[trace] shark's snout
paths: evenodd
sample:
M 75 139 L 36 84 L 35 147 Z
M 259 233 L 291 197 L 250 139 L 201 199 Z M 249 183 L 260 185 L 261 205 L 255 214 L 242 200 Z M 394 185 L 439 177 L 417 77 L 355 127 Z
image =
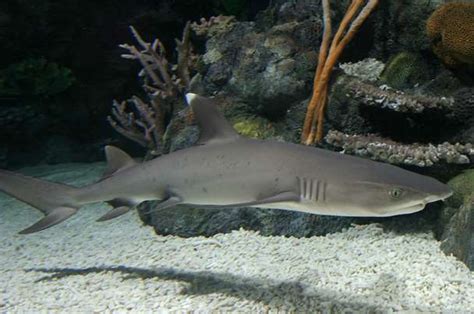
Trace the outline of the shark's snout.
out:
M 427 197 L 424 200 L 426 204 L 429 203 L 447 199 L 448 198 L 453 194 L 453 191 L 449 188 L 448 187 L 445 191 L 439 194 L 434 195 L 430 195 Z

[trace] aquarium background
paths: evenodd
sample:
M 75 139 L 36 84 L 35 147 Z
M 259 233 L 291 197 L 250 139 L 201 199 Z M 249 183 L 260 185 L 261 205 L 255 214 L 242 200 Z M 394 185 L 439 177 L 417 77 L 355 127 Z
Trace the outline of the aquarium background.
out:
M 474 295 L 474 12 L 474 1 L 418 0 L 380 1 L 329 68 L 329 81 L 320 89 L 327 94 L 324 113 L 317 116 L 323 137 L 309 145 L 395 165 L 446 182 L 455 192 L 447 201 L 430 204 L 423 211 L 410 215 L 386 218 L 357 218 L 322 216 L 273 209 L 233 208 L 224 210 L 185 206 L 156 211 L 157 202 L 145 202 L 128 214 L 102 225 L 94 221 L 110 209 L 105 203 L 87 206 L 70 220 L 29 239 L 16 233 L 40 218 L 39 212 L 2 194 L 0 227 L 1 247 L 0 311 L 64 310 L 113 311 L 180 310 L 366 312 L 415 311 L 471 312 Z M 99 181 L 105 167 L 104 146 L 111 145 L 119 147 L 141 162 L 194 145 L 200 132 L 183 98 L 187 91 L 217 98 L 221 110 L 239 134 L 253 138 L 299 143 L 304 142 L 304 122 L 315 84 L 314 79 L 324 32 L 322 0 L 243 0 L 37 1 L 9 0 L 0 2 L 0 168 L 77 186 Z M 333 36 L 347 12 L 351 0 L 329 1 Z M 142 51 L 150 43 L 155 51 Z
M 144 154 L 140 147 L 121 140 L 108 124 L 106 118 L 110 111 L 113 99 L 123 99 L 142 91 L 136 75 L 140 65 L 124 60 L 120 56 L 123 52 L 117 45 L 133 40 L 127 26 L 134 25 L 147 37 L 158 36 L 166 47 L 170 59 L 176 58 L 174 37 L 179 37 L 187 20 L 193 21 L 219 14 L 233 14 L 245 19 L 252 19 L 261 9 L 266 7 L 267 1 L 252 2 L 244 1 L 70 1 L 3 1 L 0 5 L 0 38 L 3 43 L 0 64 L 0 117 L 1 131 L 0 166 L 12 168 L 40 163 L 56 163 L 74 161 L 91 161 L 103 159 L 102 147 L 107 143 L 119 142 L 137 155 Z

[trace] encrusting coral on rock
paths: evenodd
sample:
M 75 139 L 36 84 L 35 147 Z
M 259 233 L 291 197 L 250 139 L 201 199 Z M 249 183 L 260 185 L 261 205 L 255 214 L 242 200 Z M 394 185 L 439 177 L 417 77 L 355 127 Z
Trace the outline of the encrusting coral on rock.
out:
M 345 83 L 347 90 L 346 90 L 349 95 L 363 101 L 363 103 L 369 106 L 376 106 L 382 108 L 386 108 L 400 112 L 422 113 L 426 109 L 451 110 L 453 106 L 454 100 L 452 97 L 439 97 L 423 95 L 415 95 L 406 93 L 400 90 L 393 89 L 386 85 L 376 86 L 372 84 L 362 82 L 356 79 L 347 79 Z
M 400 164 L 413 165 L 421 167 L 431 166 L 442 161 L 449 164 L 467 164 L 474 161 L 474 148 L 472 144 L 463 145 L 458 143 L 454 144 L 444 143 L 436 145 L 428 144 L 428 145 L 413 143 L 415 144 L 403 144 L 373 135 L 350 135 L 337 131 L 330 131 L 325 138 L 328 143 L 336 147 L 342 148 L 344 153 L 365 157 L 394 164 Z
M 383 71 L 385 67 L 384 63 L 376 59 L 372 58 L 368 58 L 357 62 L 353 63 L 352 62 L 342 63 L 338 66 L 348 75 L 355 76 L 365 81 L 369 81 L 371 82 L 379 80 L 380 76 Z
M 460 2 L 452 2 L 439 6 L 433 13 L 428 20 L 426 26 L 427 34 L 432 43 L 434 52 L 443 62 L 449 66 L 455 66 L 463 64 L 474 64 L 474 3 Z
M 208 19 L 202 18 L 200 19 L 199 23 L 195 22 L 191 23 L 191 29 L 199 36 L 213 36 L 226 31 L 236 22 L 235 16 L 228 16 L 220 15 L 218 16 L 213 16 Z

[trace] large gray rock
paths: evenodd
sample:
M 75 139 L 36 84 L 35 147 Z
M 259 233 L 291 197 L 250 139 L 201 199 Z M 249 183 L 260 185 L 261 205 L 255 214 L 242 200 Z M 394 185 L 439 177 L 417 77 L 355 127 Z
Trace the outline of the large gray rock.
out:
M 277 17 L 271 22 L 276 24 L 267 25 L 251 22 L 237 22 L 220 32 L 212 33 L 206 43 L 206 52 L 203 57 L 204 66 L 201 74 L 209 94 L 223 90 L 236 95 L 250 105 L 254 111 L 275 118 L 283 117 L 290 106 L 298 101 L 303 99 L 309 94 L 317 58 L 316 51 L 320 44 L 320 34 L 322 27 L 320 15 L 321 10 L 314 10 L 314 14 L 305 14 L 299 19 L 295 16 L 283 15 L 283 17 Z
M 460 259 L 474 271 L 474 169 L 470 169 L 452 179 L 448 183 L 454 191 L 453 196 L 446 201 L 447 205 L 441 213 L 438 231 L 442 242 L 441 247 L 446 254 L 452 254 Z

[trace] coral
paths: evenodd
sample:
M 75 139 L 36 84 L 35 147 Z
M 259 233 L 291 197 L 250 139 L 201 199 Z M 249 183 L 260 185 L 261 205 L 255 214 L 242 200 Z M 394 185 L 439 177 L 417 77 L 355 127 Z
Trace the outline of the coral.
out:
M 427 21 L 426 26 L 427 35 L 432 42 L 433 50 L 437 56 L 443 60 L 443 62 L 450 66 L 456 66 L 460 64 L 474 64 L 474 3 L 452 2 L 440 6 L 434 11 Z
M 400 89 L 406 87 L 412 87 L 415 85 L 427 80 L 428 74 L 427 67 L 418 55 L 410 52 L 400 52 L 391 58 L 380 77 L 383 82 L 394 88 Z
M 372 84 L 362 82 L 358 80 L 342 78 L 344 81 L 344 91 L 351 96 L 362 101 L 365 105 L 385 108 L 399 112 L 414 113 L 421 113 L 427 109 L 431 109 L 451 111 L 454 105 L 454 98 L 450 97 L 439 97 L 423 95 L 417 95 L 405 93 L 403 91 L 390 88 L 386 85 L 376 86 Z
M 418 144 L 417 143 L 405 145 L 373 135 L 350 135 L 337 131 L 330 131 L 325 138 L 328 143 L 336 147 L 342 148 L 344 153 L 353 154 L 363 157 L 368 157 L 375 160 L 398 164 L 415 165 L 421 167 L 428 167 L 440 162 L 451 164 L 468 164 L 474 160 L 474 148 L 472 144 L 462 145 L 458 143 L 454 144 L 445 143 L 434 146 L 430 144 L 426 145 Z
M 255 117 L 253 118 L 244 118 L 238 119 L 234 121 L 233 126 L 237 131 L 239 133 L 247 137 L 264 139 L 270 137 L 274 135 L 275 131 L 271 124 L 267 120 L 262 118 Z
M 469 169 L 455 177 L 451 179 L 447 184 L 453 189 L 454 193 L 452 197 L 448 200 L 450 205 L 450 206 L 457 207 L 461 206 L 462 204 L 470 199 L 474 200 L 474 169 Z
M 107 117 L 109 123 L 118 133 L 146 148 L 153 155 L 159 155 L 162 150 L 162 137 L 164 134 L 164 118 L 160 106 L 153 101 L 151 106 L 147 104 L 137 96 L 134 96 L 130 99 L 119 103 L 116 101 L 113 102 L 112 115 Z M 134 107 L 130 111 L 129 104 Z
M 323 121 L 325 106 L 327 102 L 329 79 L 335 65 L 347 44 L 351 41 L 362 25 L 378 4 L 378 0 L 368 0 L 365 6 L 362 7 L 364 1 L 358 0 L 353 0 L 349 6 L 339 26 L 338 30 L 332 39 L 331 46 L 329 43 L 331 37 L 331 23 L 329 1 L 323 0 L 324 21 L 325 23 L 322 43 L 319 54 L 318 63 L 314 80 L 313 93 L 308 106 L 301 137 L 301 142 L 307 145 L 312 144 L 321 140 L 323 136 Z
M 182 96 L 189 89 L 190 81 L 190 69 L 195 57 L 191 54 L 190 37 L 190 23 L 188 22 L 183 31 L 182 40 L 176 40 L 178 57 L 177 64 L 170 64 L 166 58 L 163 44 L 156 38 L 152 44 L 145 41 L 132 25 L 130 28 L 134 37 L 143 50 L 139 50 L 133 45 L 123 44 L 119 46 L 127 50 L 129 54 L 122 54 L 123 58 L 139 61 L 143 68 L 138 74 L 144 80 L 143 88 L 147 93 L 149 100 L 148 104 L 135 95 L 130 99 L 120 103 L 114 100 L 112 114 L 108 119 L 110 125 L 119 133 L 147 149 L 149 154 L 156 156 L 163 153 L 163 140 L 170 120 L 169 116 L 180 107 Z M 127 105 L 132 104 L 132 109 Z
M 371 81 L 371 82 L 379 80 L 381 74 L 385 67 L 384 63 L 373 58 L 368 58 L 355 63 L 348 62 L 340 64 L 339 67 L 348 75 L 354 76 L 359 78 L 365 81 Z
M 199 36 L 214 36 L 223 33 L 227 32 L 235 24 L 236 20 L 234 16 L 228 16 L 220 15 L 218 16 L 211 16 L 208 20 L 201 18 L 199 22 L 200 23 L 194 22 L 190 25 L 193 31 Z

